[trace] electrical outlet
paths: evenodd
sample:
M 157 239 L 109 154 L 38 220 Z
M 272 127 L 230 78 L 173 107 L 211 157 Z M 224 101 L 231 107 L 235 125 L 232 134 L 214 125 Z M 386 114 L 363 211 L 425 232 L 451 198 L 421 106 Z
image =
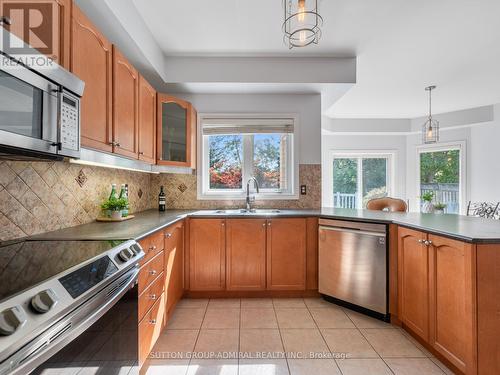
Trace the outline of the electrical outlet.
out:
M 300 188 L 300 193 L 301 195 L 305 195 L 307 194 L 307 190 L 306 185 L 301 185 Z

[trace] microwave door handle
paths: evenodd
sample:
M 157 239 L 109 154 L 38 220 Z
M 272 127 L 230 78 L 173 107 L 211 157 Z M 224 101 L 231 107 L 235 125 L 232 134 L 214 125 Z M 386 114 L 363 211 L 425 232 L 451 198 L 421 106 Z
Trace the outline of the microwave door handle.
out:
M 52 91 L 57 93 L 57 120 L 56 118 L 57 124 L 57 142 L 52 143 L 52 146 L 56 147 L 58 152 L 62 150 L 61 127 L 61 121 L 62 99 L 62 94 L 63 90 L 60 86 L 55 89 Z

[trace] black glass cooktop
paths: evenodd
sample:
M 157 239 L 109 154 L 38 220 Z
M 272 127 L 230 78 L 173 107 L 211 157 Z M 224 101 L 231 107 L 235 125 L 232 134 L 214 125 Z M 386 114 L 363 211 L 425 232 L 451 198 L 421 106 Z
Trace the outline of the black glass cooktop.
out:
M 123 241 L 13 241 L 6 243 L 0 243 L 0 302 L 8 298 L 55 276 L 73 267 L 99 255 L 124 242 Z

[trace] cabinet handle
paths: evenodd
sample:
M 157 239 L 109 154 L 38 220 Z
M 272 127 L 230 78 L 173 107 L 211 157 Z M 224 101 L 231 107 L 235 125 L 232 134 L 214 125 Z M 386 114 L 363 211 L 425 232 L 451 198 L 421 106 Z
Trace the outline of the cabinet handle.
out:
M 222 221 L 221 226 L 224 226 L 226 224 L 223 222 Z
M 171 238 L 172 236 L 172 234 L 170 233 L 166 233 L 165 236 L 167 238 Z
M 116 147 L 120 147 L 120 143 L 118 142 L 113 141 L 109 143 L 111 145 Z
M 156 250 L 157 247 L 154 245 L 153 245 L 149 247 L 148 252 L 150 252 Z
M 267 225 L 264 223 L 261 225 L 264 227 Z
M 149 295 L 149 299 L 154 300 L 158 299 L 157 298 L 156 294 L 151 294 L 153 295 Z
M 0 25 L 12 25 L 12 23 L 11 19 L 5 16 L 1 16 L 0 19 Z
M 419 238 L 418 243 L 422 243 L 421 244 L 425 242 L 424 240 L 420 239 Z
M 269 221 L 267 225 L 270 226 L 271 226 L 271 222 Z
M 155 270 L 150 270 L 149 273 L 151 275 L 156 275 L 157 273 L 157 271 Z
M 138 154 L 140 155 L 144 155 L 144 152 L 140 151 L 139 152 Z
M 426 245 L 428 246 L 432 245 L 433 242 L 431 240 L 427 240 L 429 241 L 426 241 Z
M 156 319 L 152 319 L 148 321 L 150 322 L 149 323 L 153 325 L 157 324 L 156 323 Z

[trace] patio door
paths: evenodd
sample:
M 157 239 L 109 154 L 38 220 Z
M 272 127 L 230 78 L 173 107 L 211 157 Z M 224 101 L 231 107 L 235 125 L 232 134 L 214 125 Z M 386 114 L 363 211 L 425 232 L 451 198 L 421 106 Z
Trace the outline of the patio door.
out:
M 332 181 L 333 207 L 342 208 L 360 209 L 365 208 L 367 203 L 370 199 L 388 196 L 393 194 L 392 183 L 392 154 L 373 154 L 333 154 L 332 162 L 331 166 L 332 170 Z

